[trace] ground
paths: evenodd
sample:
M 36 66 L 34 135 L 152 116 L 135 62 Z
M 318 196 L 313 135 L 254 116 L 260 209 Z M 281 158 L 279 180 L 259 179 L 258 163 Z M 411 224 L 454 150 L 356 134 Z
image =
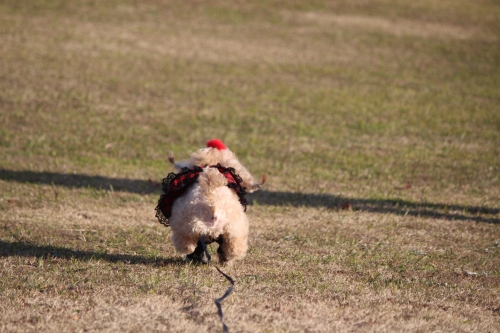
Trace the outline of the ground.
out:
M 212 138 L 222 139 L 258 179 L 265 172 L 270 178 L 261 191 L 249 195 L 250 249 L 245 259 L 232 267 L 222 267 L 236 282 L 234 293 L 221 303 L 230 332 L 495 332 L 500 330 L 500 80 L 500 7 L 496 1 L 290 1 L 176 1 L 146 0 L 76 1 L 38 0 L 26 2 L 2 0 L 0 8 L 0 332 L 100 331 L 105 332 L 222 332 L 214 301 L 230 286 L 212 265 L 187 265 L 170 243 L 170 230 L 157 222 L 154 209 L 159 197 L 161 180 L 173 170 L 167 159 L 170 149 L 180 160 Z

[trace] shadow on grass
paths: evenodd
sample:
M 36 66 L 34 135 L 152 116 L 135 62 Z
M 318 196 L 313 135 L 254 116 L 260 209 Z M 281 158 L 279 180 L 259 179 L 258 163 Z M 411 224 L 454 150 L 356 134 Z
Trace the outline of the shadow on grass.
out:
M 500 209 L 482 206 L 449 205 L 436 203 L 419 203 L 397 199 L 372 199 L 341 197 L 329 194 L 298 193 L 261 190 L 249 196 L 249 204 L 256 203 L 263 205 L 268 205 L 302 207 L 323 207 L 333 209 L 352 209 L 358 211 L 386 214 L 405 215 L 452 220 L 463 220 L 487 223 L 500 223 L 500 219 L 494 215 L 500 214 Z M 149 180 L 143 180 L 84 175 L 80 174 L 66 174 L 49 172 L 19 171 L 0 169 L 0 180 L 69 187 L 69 188 L 92 188 L 142 194 L 160 193 L 160 183 Z
M 492 215 L 500 214 L 500 209 L 481 206 L 473 206 L 451 205 L 431 203 L 419 203 L 398 199 L 374 199 L 352 198 L 325 194 L 281 192 L 262 191 L 251 194 L 249 202 L 255 204 L 281 206 L 286 205 L 294 207 L 323 207 L 332 209 L 343 210 L 349 209 L 357 211 L 386 214 L 392 214 L 404 216 L 417 216 L 450 220 L 463 220 L 495 224 L 500 223 L 500 219 Z
M 60 186 L 71 188 L 92 188 L 113 191 L 117 191 L 141 194 L 146 194 L 160 191 L 160 183 L 148 180 L 143 180 L 120 178 L 114 178 L 99 176 L 93 176 L 81 174 L 72 174 L 48 172 L 39 172 L 26 170 L 22 171 L 16 171 L 12 170 L 0 169 L 0 179 L 3 180 L 25 183 Z
M 187 263 L 180 258 L 169 258 L 151 257 L 138 255 L 116 254 L 108 254 L 104 252 L 77 250 L 59 246 L 33 244 L 33 243 L 19 241 L 15 242 L 7 242 L 0 239 L 0 257 L 20 256 L 27 257 L 64 259 L 69 260 L 73 259 L 81 261 L 101 260 L 113 263 L 122 263 L 136 265 L 165 266 L 175 266 L 184 265 Z

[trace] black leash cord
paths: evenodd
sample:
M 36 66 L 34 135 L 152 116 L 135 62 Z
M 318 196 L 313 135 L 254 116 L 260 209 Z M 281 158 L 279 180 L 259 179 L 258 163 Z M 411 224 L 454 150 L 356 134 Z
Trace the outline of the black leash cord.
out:
M 218 314 L 221 321 L 223 325 L 223 332 L 226 333 L 228 332 L 228 328 L 224 322 L 223 316 L 222 307 L 220 302 L 222 301 L 228 296 L 232 293 L 234 286 L 234 280 L 229 276 L 223 272 L 216 266 L 215 266 L 218 271 L 231 283 L 231 285 L 226 291 L 223 296 L 219 298 L 214 300 L 215 303 L 218 309 Z
M 231 285 L 226 291 L 223 296 L 219 298 L 214 300 L 218 310 L 218 314 L 223 326 L 223 332 L 226 333 L 228 332 L 228 328 L 224 321 L 222 308 L 221 303 L 221 302 L 233 292 L 234 285 L 235 283 L 233 279 L 229 276 L 223 272 L 216 266 L 215 267 L 219 273 L 223 275 L 230 283 Z M 201 244 L 202 242 L 203 249 L 208 259 L 208 263 L 209 261 L 210 263 L 211 257 L 207 250 L 205 242 L 205 235 L 202 235 L 201 240 Z
M 206 256 L 208 260 L 207 262 L 209 263 L 211 260 L 211 256 L 208 252 L 205 242 L 205 235 L 202 235 L 201 240 L 202 246 Z

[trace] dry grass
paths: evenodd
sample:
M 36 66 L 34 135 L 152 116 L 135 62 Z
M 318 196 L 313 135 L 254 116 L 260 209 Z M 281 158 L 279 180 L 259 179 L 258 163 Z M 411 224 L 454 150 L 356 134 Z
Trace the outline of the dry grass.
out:
M 256 206 L 251 210 L 252 228 L 251 251 L 245 261 L 226 271 L 237 280 L 237 290 L 224 305 L 228 326 L 237 331 L 353 331 L 421 331 L 438 330 L 461 331 L 494 331 L 498 326 L 498 275 L 499 253 L 497 225 L 416 217 L 314 208 L 291 208 Z M 228 285 L 213 268 L 190 266 L 183 263 L 166 240 L 170 231 L 151 219 L 151 205 L 136 203 L 119 209 L 85 205 L 73 208 L 36 210 L 19 208 L 2 224 L 2 270 L 3 326 L 6 331 L 24 330 L 27 326 L 37 331 L 69 330 L 130 331 L 220 331 L 212 300 L 222 294 Z
M 199 2 L 195 1 L 73 1 L 39 0 L 27 2 L 0 0 L 0 318 L 0 332 L 102 331 L 107 332 L 165 332 L 222 331 L 213 302 L 229 285 L 213 267 L 186 265 L 169 242 L 169 231 L 153 219 L 160 181 L 170 170 L 165 153 L 171 149 L 179 159 L 212 137 L 221 137 L 255 174 L 270 173 L 265 189 L 252 195 L 248 213 L 251 221 L 250 250 L 246 259 L 226 271 L 236 280 L 236 291 L 223 304 L 227 324 L 232 332 L 387 332 L 400 331 L 495 332 L 500 330 L 500 197 L 499 36 L 500 9 L 494 1 L 284 1 Z

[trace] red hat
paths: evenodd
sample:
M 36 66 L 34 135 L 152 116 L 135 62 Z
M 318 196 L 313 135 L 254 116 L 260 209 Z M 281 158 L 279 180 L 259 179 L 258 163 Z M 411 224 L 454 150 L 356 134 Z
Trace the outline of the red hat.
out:
M 206 143 L 207 147 L 216 148 L 219 150 L 223 150 L 227 148 L 226 147 L 223 142 L 217 139 L 213 139 L 209 141 L 208 140 L 207 145 Z

